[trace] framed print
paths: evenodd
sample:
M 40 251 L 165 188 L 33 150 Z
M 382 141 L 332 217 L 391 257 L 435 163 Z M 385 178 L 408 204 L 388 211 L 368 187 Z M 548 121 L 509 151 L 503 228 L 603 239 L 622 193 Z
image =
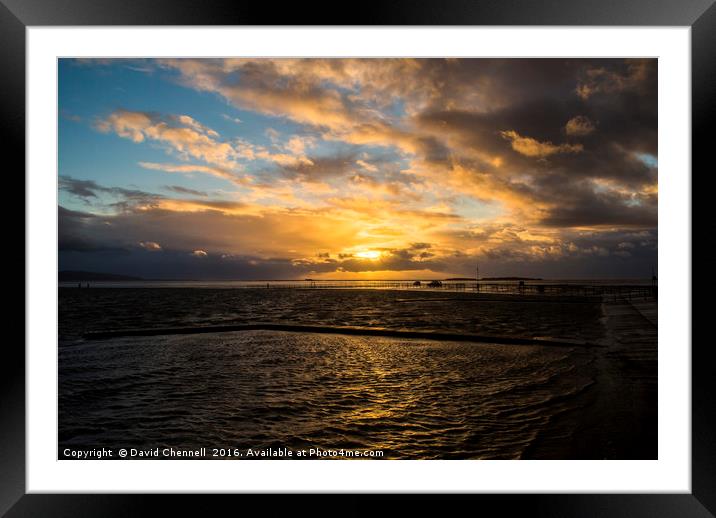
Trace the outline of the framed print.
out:
M 704 160 L 711 107 L 716 10 L 710 3 L 630 2 L 610 10 L 571 1 L 562 5 L 455 3 L 418 9 L 399 3 L 361 10 L 347 25 L 281 13 L 246 12 L 220 2 L 201 9 L 181 1 L 124 11 L 112 3 L 75 1 L 58 6 L 49 2 L 3 2 L 4 117 L 14 125 L 6 142 L 25 168 L 26 349 L 4 365 L 2 510 L 9 516 L 124 513 L 141 505 L 143 493 L 529 493 L 507 504 L 553 514 L 711 515 L 713 503 L 713 367 L 707 348 L 691 342 L 692 169 Z

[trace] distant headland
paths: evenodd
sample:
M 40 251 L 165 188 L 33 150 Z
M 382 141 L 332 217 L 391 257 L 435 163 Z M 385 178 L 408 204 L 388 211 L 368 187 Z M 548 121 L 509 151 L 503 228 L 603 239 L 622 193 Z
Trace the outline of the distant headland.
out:
M 542 278 L 524 277 L 518 277 L 512 276 L 510 277 L 482 277 L 478 280 L 490 281 L 521 280 L 543 280 Z M 456 277 L 454 278 L 450 278 L 444 279 L 447 281 L 473 281 L 476 279 L 473 277 Z
M 58 282 L 68 282 L 113 281 L 139 281 L 146 280 L 139 277 L 109 273 L 80 271 L 66 271 L 58 271 Z

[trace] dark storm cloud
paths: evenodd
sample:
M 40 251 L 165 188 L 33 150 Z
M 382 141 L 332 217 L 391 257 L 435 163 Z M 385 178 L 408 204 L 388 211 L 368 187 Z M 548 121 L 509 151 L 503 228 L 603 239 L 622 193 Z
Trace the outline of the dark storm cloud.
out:
M 58 210 L 58 248 L 60 252 L 68 251 L 81 252 L 106 252 L 111 251 L 118 252 L 122 252 L 126 249 L 101 237 L 97 238 L 87 231 L 102 224 L 102 218 L 89 213 L 69 210 L 59 205 Z
M 638 200 L 634 203 L 630 197 L 618 196 L 608 194 L 596 195 L 590 193 L 580 198 L 573 196 L 564 205 L 551 209 L 546 217 L 541 220 L 542 224 L 553 227 L 568 227 L 617 226 L 622 228 L 629 227 L 655 227 L 657 223 L 657 211 L 655 199 Z
M 444 164 L 449 170 L 459 163 L 477 175 L 488 173 L 494 182 L 519 195 L 553 207 L 542 219 L 543 223 L 552 226 L 607 225 L 616 224 L 645 226 L 656 224 L 656 203 L 635 203 L 628 197 L 602 192 L 609 183 L 636 191 L 656 184 L 658 170 L 642 158 L 643 153 L 656 157 L 657 141 L 656 65 L 654 60 L 631 65 L 616 61 L 579 63 L 579 75 L 585 77 L 584 91 L 589 93 L 584 97 L 574 94 L 574 66 L 560 67 L 552 65 L 551 88 L 543 96 L 517 95 L 517 102 L 502 108 L 481 112 L 450 110 L 423 112 L 415 118 L 419 126 L 429 131 L 447 135 L 455 142 L 453 153 Z M 568 131 L 568 122 L 576 119 L 589 123 L 588 131 Z M 500 156 L 499 166 L 489 160 L 496 155 Z M 483 158 L 472 156 L 476 152 L 484 152 Z M 529 179 L 514 184 L 513 178 Z M 595 185 L 588 187 L 585 180 L 593 181 Z
M 657 268 L 657 233 L 655 229 L 642 230 L 629 230 L 577 231 L 569 231 L 563 234 L 563 239 L 559 245 L 550 245 L 542 248 L 542 256 L 537 256 L 522 249 L 498 244 L 488 250 L 477 258 L 457 251 L 454 255 L 455 267 L 457 271 L 474 272 L 476 259 L 479 264 L 481 275 L 489 277 L 494 276 L 513 275 L 550 278 L 618 278 L 622 277 L 637 278 L 648 278 L 651 274 L 652 268 Z M 468 236 L 464 239 L 475 239 Z

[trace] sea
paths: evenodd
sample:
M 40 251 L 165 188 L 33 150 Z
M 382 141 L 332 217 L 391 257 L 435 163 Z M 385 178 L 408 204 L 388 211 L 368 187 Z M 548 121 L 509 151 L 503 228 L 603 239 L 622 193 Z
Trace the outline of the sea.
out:
M 633 446 L 652 442 L 633 436 L 643 428 L 631 426 L 609 401 L 638 374 L 649 386 L 625 403 L 639 415 L 655 416 L 656 339 L 644 365 L 625 369 L 603 301 L 596 297 L 542 297 L 452 289 L 415 288 L 403 280 L 404 289 L 375 286 L 375 281 L 348 289 L 310 287 L 314 280 L 281 287 L 282 281 L 248 283 L 228 282 L 143 282 L 116 283 L 62 284 L 58 291 L 58 458 L 72 458 L 75 451 L 95 449 L 159 452 L 160 458 L 182 458 L 161 453 L 198 451 L 200 458 L 242 460 L 254 458 L 372 459 L 652 458 L 656 449 Z M 199 328 L 240 324 L 297 324 L 328 327 L 329 332 L 317 333 L 253 329 L 240 331 L 121 336 L 121 330 Z M 342 334 L 346 327 L 433 332 L 437 339 Z M 441 340 L 440 333 L 479 334 L 479 341 Z M 534 343 L 491 343 L 489 336 L 535 339 Z M 116 337 L 94 338 L 93 331 L 120 331 Z M 558 345 L 542 345 L 539 341 L 555 339 Z

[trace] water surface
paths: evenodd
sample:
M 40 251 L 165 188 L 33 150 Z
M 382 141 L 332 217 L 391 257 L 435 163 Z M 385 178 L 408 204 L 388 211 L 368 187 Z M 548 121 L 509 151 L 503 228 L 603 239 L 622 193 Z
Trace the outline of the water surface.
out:
M 59 454 L 66 448 L 267 448 L 380 449 L 388 459 L 591 458 L 654 458 L 656 441 L 641 449 L 646 432 L 655 439 L 656 355 L 655 333 L 645 335 L 638 362 L 634 362 L 631 345 L 612 346 L 616 329 L 609 330 L 601 302 L 511 297 L 479 297 L 441 293 L 385 290 L 321 290 L 196 288 L 59 289 Z M 506 336 L 547 337 L 604 344 L 596 348 L 479 343 L 267 331 L 256 331 L 86 340 L 86 331 L 260 323 L 379 327 Z M 625 331 L 652 325 L 635 313 Z
M 125 338 L 61 348 L 60 365 L 61 448 L 77 446 L 141 448 L 171 447 L 180 448 L 215 447 L 249 449 L 277 448 L 364 449 L 381 450 L 386 458 L 520 458 L 553 415 L 580 403 L 579 394 L 593 382 L 583 367 L 590 358 L 569 348 L 501 345 L 257 331 L 244 332 L 186 336 Z

